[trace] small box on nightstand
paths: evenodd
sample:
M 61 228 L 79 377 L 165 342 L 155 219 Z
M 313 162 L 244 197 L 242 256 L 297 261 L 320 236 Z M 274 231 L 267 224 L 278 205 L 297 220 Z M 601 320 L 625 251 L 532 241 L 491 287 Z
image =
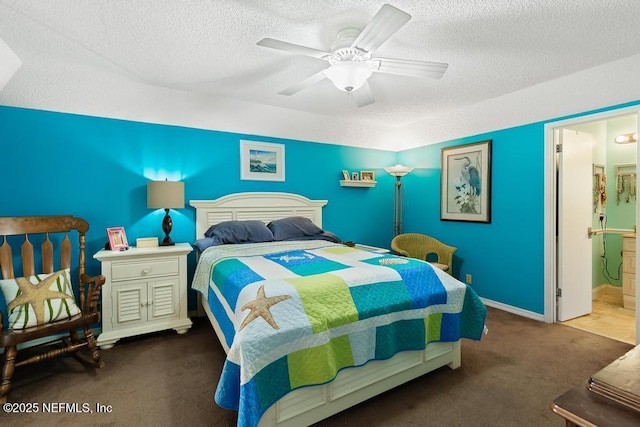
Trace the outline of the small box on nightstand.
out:
M 158 238 L 156 237 L 153 237 L 149 238 L 137 238 L 136 241 L 136 245 L 138 248 L 149 247 L 157 247 L 158 245 Z

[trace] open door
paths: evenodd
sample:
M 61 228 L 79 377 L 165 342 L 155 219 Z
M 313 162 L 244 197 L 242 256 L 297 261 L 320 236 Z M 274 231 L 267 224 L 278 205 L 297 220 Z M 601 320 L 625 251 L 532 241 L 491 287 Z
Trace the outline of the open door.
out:
M 557 144 L 559 144 L 558 163 L 558 236 L 557 285 L 558 289 L 557 308 L 557 321 L 565 321 L 592 312 L 592 241 L 587 232 L 592 223 L 592 177 L 593 143 L 591 134 L 561 128 L 557 134 Z

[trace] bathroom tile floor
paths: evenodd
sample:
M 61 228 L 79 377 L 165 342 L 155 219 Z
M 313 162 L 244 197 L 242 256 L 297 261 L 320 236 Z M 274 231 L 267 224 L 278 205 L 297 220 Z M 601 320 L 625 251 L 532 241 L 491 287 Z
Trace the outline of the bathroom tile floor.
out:
M 635 312 L 622 307 L 622 301 L 620 296 L 610 295 L 602 295 L 593 301 L 592 310 L 591 314 L 583 316 L 563 322 L 561 324 L 631 344 L 635 344 Z

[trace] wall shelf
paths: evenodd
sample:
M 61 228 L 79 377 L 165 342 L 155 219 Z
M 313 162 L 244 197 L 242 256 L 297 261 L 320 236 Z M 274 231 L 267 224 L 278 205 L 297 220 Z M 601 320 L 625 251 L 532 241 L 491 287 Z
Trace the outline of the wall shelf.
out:
M 365 180 L 340 180 L 340 185 L 344 187 L 374 187 L 377 183 L 377 181 Z

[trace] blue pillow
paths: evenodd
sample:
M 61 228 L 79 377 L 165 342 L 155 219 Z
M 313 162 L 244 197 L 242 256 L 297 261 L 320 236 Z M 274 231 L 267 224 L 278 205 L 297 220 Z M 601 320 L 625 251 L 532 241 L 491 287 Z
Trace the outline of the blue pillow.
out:
M 310 219 L 298 216 L 296 217 L 290 217 L 272 221 L 267 226 L 268 228 L 273 234 L 274 239 L 278 241 L 285 240 L 294 239 L 307 236 L 314 236 L 323 232 L 323 230 L 315 225 Z
M 215 246 L 223 244 L 217 238 L 213 237 L 204 237 L 204 238 L 196 240 L 193 245 L 201 252 L 202 252 L 206 249 L 211 246 Z
M 333 233 L 328 231 L 323 231 L 320 233 L 315 235 L 309 236 L 302 236 L 286 239 L 286 241 L 293 240 L 321 240 L 328 241 L 336 243 L 342 243 L 341 239 Z
M 271 231 L 265 225 L 262 221 L 256 220 L 247 220 L 245 221 L 227 221 L 211 226 L 205 233 L 205 237 L 212 237 L 216 238 L 223 244 L 256 243 L 273 241 L 274 237 Z

